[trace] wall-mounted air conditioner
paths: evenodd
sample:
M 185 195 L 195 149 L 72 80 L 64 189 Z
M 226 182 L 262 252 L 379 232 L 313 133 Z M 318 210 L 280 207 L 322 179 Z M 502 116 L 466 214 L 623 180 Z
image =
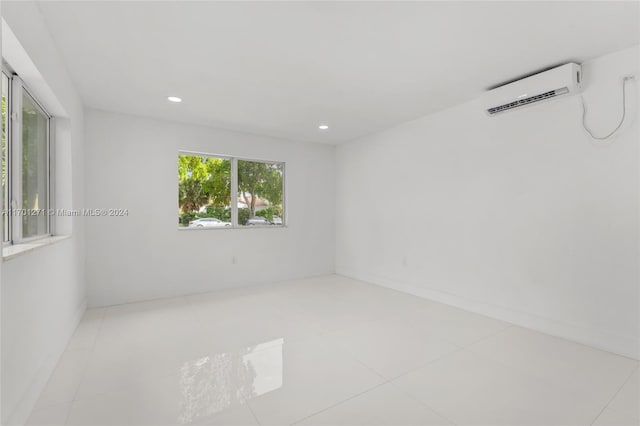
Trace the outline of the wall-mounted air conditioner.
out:
M 486 113 L 491 116 L 522 107 L 537 104 L 543 101 L 563 96 L 571 95 L 579 92 L 581 85 L 581 66 L 574 63 L 569 63 L 490 90 L 483 96 L 483 103 Z

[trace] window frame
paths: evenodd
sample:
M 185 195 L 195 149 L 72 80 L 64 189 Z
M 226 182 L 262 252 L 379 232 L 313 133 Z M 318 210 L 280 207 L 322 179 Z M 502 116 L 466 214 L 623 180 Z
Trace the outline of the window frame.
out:
M 7 79 L 7 94 L 2 93 L 6 99 L 6 113 L 5 134 L 6 140 L 5 179 L 5 187 L 2 194 L 3 200 L 2 204 L 3 214 L 6 221 L 3 225 L 2 234 L 3 232 L 2 245 L 3 248 L 12 244 L 11 240 L 13 216 L 9 213 L 11 209 L 12 182 L 11 171 L 11 160 L 12 152 L 10 140 L 12 139 L 13 121 L 11 115 L 12 77 L 13 73 L 7 65 L 3 62 L 1 72 Z
M 222 227 L 197 227 L 179 226 L 178 230 L 184 231 L 189 230 L 210 230 L 249 229 L 256 228 L 261 229 L 284 228 L 288 227 L 287 199 L 286 170 L 286 162 L 274 160 L 248 158 L 241 156 L 237 156 L 225 154 L 206 153 L 202 152 L 185 150 L 179 150 L 177 156 L 183 155 L 228 160 L 231 162 L 231 222 L 232 226 Z M 242 226 L 238 224 L 238 165 L 238 161 L 245 161 L 270 164 L 277 164 L 282 165 L 282 224 L 278 225 L 264 225 Z
M 2 72 L 8 79 L 8 92 L 6 96 L 7 109 L 6 158 L 6 191 L 7 201 L 3 206 L 8 223 L 7 227 L 9 235 L 3 235 L 3 248 L 10 246 L 33 242 L 55 236 L 54 227 L 55 223 L 50 212 L 55 211 L 54 202 L 55 198 L 54 193 L 54 118 L 47 110 L 19 76 L 4 60 L 2 66 Z M 44 173 L 46 177 L 46 207 L 41 213 L 45 216 L 46 231 L 41 234 L 27 237 L 23 237 L 23 215 L 14 212 L 22 212 L 23 208 L 23 166 L 22 155 L 23 151 L 22 128 L 23 96 L 27 96 L 38 112 L 46 118 L 46 139 L 45 162 L 46 169 Z

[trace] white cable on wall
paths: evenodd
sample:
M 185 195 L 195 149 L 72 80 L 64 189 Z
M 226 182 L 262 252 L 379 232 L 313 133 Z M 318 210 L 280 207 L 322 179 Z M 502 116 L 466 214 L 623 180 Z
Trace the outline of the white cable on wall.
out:
M 623 124 L 626 116 L 626 83 L 630 80 L 634 80 L 635 76 L 624 76 L 622 82 L 622 115 L 620 121 L 616 127 L 610 133 L 605 136 L 599 137 L 594 135 L 592 131 L 587 127 L 586 122 L 586 108 L 583 95 L 581 95 L 583 113 L 582 116 L 582 124 L 585 130 L 589 135 L 592 138 L 596 140 L 605 140 L 609 138 L 615 134 L 619 130 Z

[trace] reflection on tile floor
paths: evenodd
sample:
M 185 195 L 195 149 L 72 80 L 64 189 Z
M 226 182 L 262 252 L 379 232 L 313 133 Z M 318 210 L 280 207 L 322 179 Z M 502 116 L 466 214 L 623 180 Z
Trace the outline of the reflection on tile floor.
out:
M 341 425 L 639 425 L 638 361 L 632 360 L 388 289 L 337 276 L 317 278 L 90 310 L 86 313 L 29 419 L 29 424 L 110 425 L 288 425 L 292 424 Z

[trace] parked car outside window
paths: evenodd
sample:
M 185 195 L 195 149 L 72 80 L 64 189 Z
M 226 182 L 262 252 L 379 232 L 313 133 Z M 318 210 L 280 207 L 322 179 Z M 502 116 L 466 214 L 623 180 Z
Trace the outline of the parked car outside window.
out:
M 201 218 L 189 222 L 189 227 L 222 227 L 231 226 L 231 222 L 224 222 L 216 218 Z
M 246 224 L 247 226 L 264 225 L 271 225 L 273 224 L 269 220 L 264 217 L 258 216 L 254 216 L 256 217 L 249 218 Z

